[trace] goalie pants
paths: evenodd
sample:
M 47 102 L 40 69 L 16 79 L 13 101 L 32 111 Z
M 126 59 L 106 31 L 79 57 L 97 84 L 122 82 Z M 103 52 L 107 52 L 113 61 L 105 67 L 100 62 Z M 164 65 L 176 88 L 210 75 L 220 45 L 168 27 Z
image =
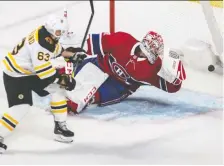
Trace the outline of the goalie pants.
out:
M 129 90 L 130 90 L 130 88 L 119 81 L 112 77 L 108 77 L 108 78 L 100 87 L 97 92 L 97 96 L 96 94 L 95 97 L 98 96 L 97 103 L 100 106 L 104 106 L 112 104 L 118 103 L 129 96 L 131 94 Z M 89 62 L 90 62 L 102 70 L 99 65 L 97 57 L 92 57 L 94 58 L 87 58 L 77 67 L 76 74 Z
M 12 77 L 4 73 L 3 72 L 3 77 L 5 89 L 7 97 L 8 105 L 9 109 L 5 112 L 0 120 L 0 136 L 4 138 L 5 137 L 12 131 L 14 130 L 19 123 L 27 113 L 32 105 L 33 105 L 32 95 L 32 91 L 36 92 L 39 96 L 45 96 L 49 94 L 48 92 L 43 89 L 48 86 L 50 82 L 46 82 L 46 80 L 42 80 L 40 79 L 36 76 Z M 66 120 L 67 112 L 67 103 L 65 98 L 61 91 L 59 89 L 59 91 L 52 94 L 51 103 L 52 112 L 54 116 L 55 121 L 64 121 Z

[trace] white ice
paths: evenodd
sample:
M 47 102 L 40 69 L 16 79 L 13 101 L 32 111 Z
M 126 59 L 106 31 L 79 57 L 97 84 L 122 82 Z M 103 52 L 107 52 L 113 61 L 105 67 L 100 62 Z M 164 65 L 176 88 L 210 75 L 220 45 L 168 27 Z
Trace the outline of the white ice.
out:
M 138 105 L 124 102 L 124 107 L 109 106 L 111 108 L 100 108 L 97 115 L 97 108 L 89 108 L 85 113 L 75 117 L 69 115 L 68 122 L 70 128 L 74 130 L 76 135 L 73 144 L 64 144 L 53 141 L 53 120 L 52 116 L 41 109 L 33 108 L 6 142 L 8 145 L 8 151 L 0 159 L 0 164 L 222 164 L 222 147 L 223 143 L 222 128 L 222 111 L 206 111 L 192 112 L 190 107 L 181 113 L 181 106 L 173 108 L 168 106 L 165 109 L 159 110 L 155 108 L 160 100 L 155 100 L 143 96 L 142 99 L 146 99 L 146 103 L 139 101 L 139 115 L 132 115 Z M 3 110 L 7 109 L 5 99 L 1 98 L 2 108 Z M 137 93 L 150 92 L 150 89 L 144 88 Z M 147 106 L 147 103 L 155 103 L 153 106 L 141 107 L 143 105 Z M 141 113 L 142 109 L 146 109 L 143 115 Z M 155 113 L 151 113 L 152 108 Z M 116 115 L 126 115 L 127 116 L 118 116 Z M 132 106 L 135 109 L 131 110 Z M 102 113 L 105 109 L 105 114 Z

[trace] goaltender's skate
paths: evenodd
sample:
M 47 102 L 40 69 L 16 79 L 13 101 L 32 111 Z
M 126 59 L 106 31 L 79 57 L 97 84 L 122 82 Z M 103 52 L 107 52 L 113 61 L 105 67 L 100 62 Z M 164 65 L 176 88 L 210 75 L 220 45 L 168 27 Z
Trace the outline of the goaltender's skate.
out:
M 55 130 L 54 128 L 55 140 L 56 140 L 60 142 L 69 143 L 73 142 L 74 132 L 70 131 L 67 127 L 67 126 L 66 122 L 59 122 L 55 121 Z

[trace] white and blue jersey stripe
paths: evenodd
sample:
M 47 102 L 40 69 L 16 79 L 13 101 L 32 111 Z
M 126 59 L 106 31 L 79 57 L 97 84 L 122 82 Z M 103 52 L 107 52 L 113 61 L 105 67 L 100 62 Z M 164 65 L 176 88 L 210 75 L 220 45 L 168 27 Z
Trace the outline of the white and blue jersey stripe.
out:
M 104 57 L 105 56 L 103 51 L 102 44 L 102 34 L 90 34 L 89 37 L 90 40 L 91 54 L 95 55 L 99 55 Z

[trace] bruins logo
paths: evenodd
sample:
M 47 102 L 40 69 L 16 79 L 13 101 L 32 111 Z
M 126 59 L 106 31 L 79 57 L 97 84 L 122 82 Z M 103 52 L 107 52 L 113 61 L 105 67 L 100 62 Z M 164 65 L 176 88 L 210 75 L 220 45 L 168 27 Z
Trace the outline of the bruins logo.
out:
M 23 94 L 20 94 L 19 93 L 18 98 L 22 100 L 24 97 L 24 95 Z
M 54 42 L 53 41 L 50 37 L 45 37 L 46 42 L 47 42 L 52 45 L 53 45 Z

